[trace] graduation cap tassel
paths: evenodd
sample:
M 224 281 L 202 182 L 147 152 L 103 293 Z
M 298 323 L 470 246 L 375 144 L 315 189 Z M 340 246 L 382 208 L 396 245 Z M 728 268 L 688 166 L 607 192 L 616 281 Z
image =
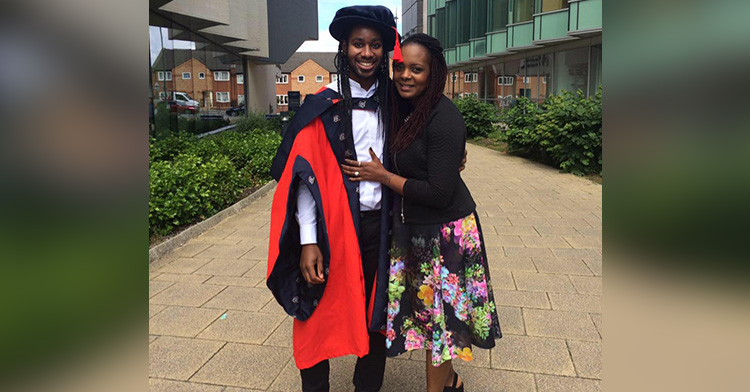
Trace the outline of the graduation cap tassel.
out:
M 401 48 L 398 30 L 397 31 L 396 27 L 392 27 L 396 33 L 395 36 L 394 52 L 393 57 L 393 61 L 396 62 L 403 62 L 403 56 L 402 58 Z

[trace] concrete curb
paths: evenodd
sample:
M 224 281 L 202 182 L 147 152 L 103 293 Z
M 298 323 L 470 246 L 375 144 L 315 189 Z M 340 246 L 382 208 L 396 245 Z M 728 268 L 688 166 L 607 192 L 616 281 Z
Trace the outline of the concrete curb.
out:
M 183 245 L 188 241 L 199 236 L 225 219 L 236 214 L 241 210 L 266 194 L 276 187 L 276 181 L 273 180 L 268 183 L 250 195 L 212 216 L 188 228 L 176 235 L 154 246 L 149 249 L 149 263 L 150 265 L 171 251 Z

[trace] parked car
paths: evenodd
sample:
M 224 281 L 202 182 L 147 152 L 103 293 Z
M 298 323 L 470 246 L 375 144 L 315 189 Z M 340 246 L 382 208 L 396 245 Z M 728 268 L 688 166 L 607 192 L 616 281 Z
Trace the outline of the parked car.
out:
M 245 114 L 245 106 L 243 103 L 242 105 L 235 107 L 229 108 L 231 109 L 226 110 L 226 114 L 231 117 L 239 116 Z
M 197 105 L 192 105 L 184 104 L 178 101 L 169 101 L 170 112 L 175 113 L 193 114 L 197 112 L 199 108 Z
M 188 94 L 184 92 L 172 92 L 171 100 L 180 104 L 185 105 L 198 107 L 200 106 L 198 101 L 194 99 Z

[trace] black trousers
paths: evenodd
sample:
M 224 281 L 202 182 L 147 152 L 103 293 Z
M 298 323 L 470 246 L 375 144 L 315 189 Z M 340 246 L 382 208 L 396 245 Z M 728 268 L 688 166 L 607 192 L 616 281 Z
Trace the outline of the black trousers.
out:
M 369 352 L 366 356 L 357 359 L 353 380 L 356 391 L 365 392 L 376 392 L 380 390 L 383 382 L 386 356 L 385 339 L 384 335 L 378 332 L 370 332 L 369 337 Z M 380 231 L 380 210 L 367 211 L 360 214 L 360 247 L 362 255 L 362 263 L 365 282 L 366 303 L 368 307 L 374 279 L 378 264 Z M 327 359 L 309 368 L 300 370 L 302 381 L 302 392 L 326 392 L 330 390 L 329 377 L 330 365 Z

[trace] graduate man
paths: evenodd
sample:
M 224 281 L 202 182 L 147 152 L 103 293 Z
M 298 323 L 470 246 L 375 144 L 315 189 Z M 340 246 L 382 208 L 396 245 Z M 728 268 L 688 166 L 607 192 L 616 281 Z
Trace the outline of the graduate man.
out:
M 273 199 L 267 284 L 280 304 L 294 317 L 293 346 L 296 365 L 300 369 L 303 391 L 329 391 L 329 358 L 353 354 L 358 356 L 353 381 L 356 391 L 378 391 L 382 386 L 385 364 L 384 330 L 386 317 L 390 236 L 391 194 L 388 188 L 372 182 L 352 182 L 340 169 L 346 158 L 367 163 L 374 156 L 388 166 L 388 95 L 390 88 L 388 53 L 394 49 L 394 58 L 400 59 L 399 37 L 393 15 L 388 8 L 380 6 L 351 6 L 338 10 L 329 28 L 331 35 L 340 42 L 335 60 L 339 80 L 308 96 L 292 121 L 272 165 L 271 174 L 279 182 Z

